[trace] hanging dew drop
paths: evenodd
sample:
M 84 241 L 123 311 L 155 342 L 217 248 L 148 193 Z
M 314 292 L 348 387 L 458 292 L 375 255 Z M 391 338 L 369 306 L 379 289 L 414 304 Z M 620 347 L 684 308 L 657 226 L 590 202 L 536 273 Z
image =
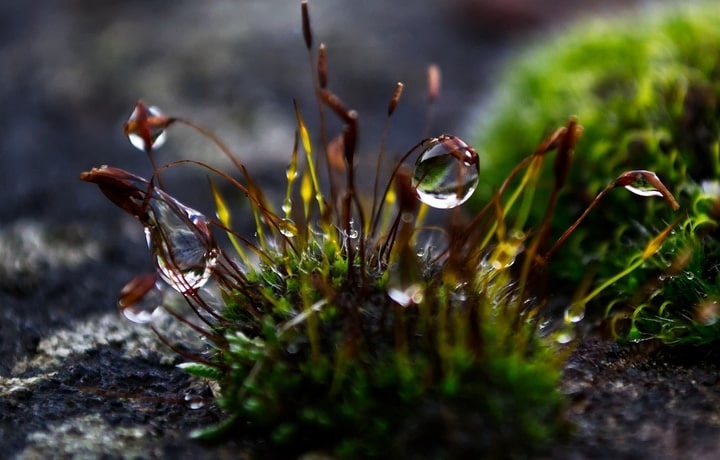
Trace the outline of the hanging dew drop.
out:
M 288 198 L 289 199 L 285 199 L 282 205 L 282 210 L 286 215 L 290 215 L 290 214 L 292 210 L 292 200 Z
M 477 187 L 479 179 L 479 158 L 477 152 L 464 142 L 455 136 L 443 135 L 430 141 L 417 159 L 413 173 L 412 184 L 420 201 L 432 207 L 442 209 L 449 209 L 459 206 L 469 199 Z
M 182 204 L 163 192 L 155 191 L 149 201 L 148 216 L 145 226 L 147 243 L 155 260 L 159 275 L 174 289 L 181 293 L 193 292 L 205 285 L 217 263 L 219 251 L 210 233 L 208 220 L 203 214 Z
M 123 316 L 130 321 L 139 324 L 148 324 L 153 322 L 163 315 L 164 291 L 162 284 L 158 283 L 157 275 L 153 273 L 140 275 L 134 278 L 124 286 L 120 293 L 118 303 L 118 307 Z
M 625 189 L 636 195 L 646 197 L 651 197 L 653 196 L 662 197 L 664 196 L 660 191 L 653 187 L 640 184 L 634 185 L 628 185 L 624 186 Z
M 668 202 L 673 210 L 678 210 L 680 206 L 676 199 L 660 180 L 654 172 L 643 170 L 628 171 L 620 175 L 614 182 L 614 186 L 621 186 L 630 192 L 639 196 L 648 197 L 662 197 Z
M 155 119 L 164 116 L 160 109 L 154 106 L 144 107 L 140 107 L 136 106 L 125 125 L 129 127 L 127 131 L 127 137 L 131 144 L 140 151 L 154 150 L 161 147 L 167 141 L 167 133 L 164 124 L 151 123 Z M 147 120 L 143 125 L 139 127 L 140 110 L 146 110 Z M 146 146 L 146 139 L 141 133 L 143 129 L 147 129 L 149 135 L 150 147 Z
M 349 223 L 349 231 L 347 236 L 351 239 L 357 239 L 359 235 L 359 233 L 355 226 L 355 222 L 352 218 Z
M 585 316 L 585 308 L 584 304 L 580 303 L 572 303 L 565 311 L 564 316 L 564 320 L 566 324 L 572 324 L 577 323 L 583 320 Z
M 279 221 L 278 226 L 280 233 L 286 237 L 291 238 L 295 237 L 297 234 L 297 228 L 293 221 L 289 219 L 283 219 Z

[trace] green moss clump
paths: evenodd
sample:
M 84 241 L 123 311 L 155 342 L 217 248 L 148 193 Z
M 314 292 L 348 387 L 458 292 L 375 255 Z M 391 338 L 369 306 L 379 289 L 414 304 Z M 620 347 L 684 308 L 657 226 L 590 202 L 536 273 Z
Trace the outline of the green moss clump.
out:
M 670 282 L 654 294 L 654 302 L 665 306 L 649 308 L 640 292 L 652 283 L 650 272 L 663 270 L 658 261 L 648 261 L 644 269 L 605 292 L 603 304 L 612 306 L 610 311 L 630 309 L 637 320 L 631 338 L 659 336 L 665 340 L 679 341 L 679 335 L 659 333 L 660 322 L 665 330 L 689 330 L 679 325 L 700 298 L 715 295 L 715 270 L 720 254 L 713 244 L 706 244 L 718 217 L 696 209 L 700 194 L 710 200 L 720 171 L 720 9 L 713 1 L 674 7 L 659 7 L 626 17 L 583 23 L 522 55 L 507 67 L 495 99 L 490 105 L 474 143 L 483 156 L 484 186 L 475 197 L 478 204 L 484 201 L 515 162 L 534 148 L 538 133 L 551 130 L 571 114 L 578 116 L 586 129 L 576 148 L 575 165 L 560 200 L 554 223 L 557 232 L 577 216 L 597 192 L 621 172 L 630 169 L 650 169 L 657 173 L 679 200 L 689 219 L 680 223 L 664 247 L 663 264 L 684 246 L 693 248 L 692 263 L 682 270 L 697 282 L 682 288 Z M 569 296 L 591 270 L 599 281 L 607 280 L 628 265 L 648 239 L 663 228 L 657 222 L 672 222 L 677 216 L 659 207 L 658 201 L 621 193 L 610 193 L 558 255 L 553 270 L 554 289 Z M 549 172 L 537 192 L 547 195 L 552 184 Z M 543 209 L 532 211 L 538 219 Z
M 571 346 L 572 325 L 559 331 L 546 327 L 545 301 L 532 293 L 547 259 L 535 243 L 547 225 L 528 229 L 523 219 L 504 220 L 513 207 L 528 207 L 533 201 L 533 183 L 548 150 L 557 149 L 558 158 L 568 158 L 579 129 L 574 121 L 558 132 L 562 141 L 524 159 L 508 181 L 505 193 L 499 193 L 474 217 L 463 216 L 459 207 L 475 187 L 478 175 L 477 152 L 461 140 L 448 134 L 420 141 L 393 170 L 383 191 L 368 198 L 356 186 L 357 114 L 318 81 L 313 87 L 325 116 L 336 115 L 344 127 L 337 138 L 321 123 L 318 139 L 340 139 L 313 146 L 299 107 L 295 107 L 298 127 L 288 167 L 286 195 L 279 212 L 269 203 L 262 188 L 229 149 L 207 129 L 183 118 L 167 116 L 139 101 L 124 129 L 135 146 L 146 152 L 155 172 L 150 180 L 106 165 L 81 174 L 83 179 L 97 184 L 109 199 L 143 223 L 157 272 L 134 278 L 121 293 L 119 305 L 124 315 L 135 322 L 151 323 L 162 310 L 204 338 L 210 348 L 195 351 L 170 343 L 159 330 L 159 337 L 188 360 L 186 371 L 217 383 L 217 403 L 229 414 L 225 424 L 196 433 L 203 438 L 223 436 L 259 441 L 255 447 L 271 446 L 268 455 L 297 455 L 318 449 L 345 458 L 447 458 L 519 458 L 538 453 L 569 431 L 563 416 L 565 403 L 558 387 L 561 369 Z M 157 147 L 165 132 L 179 124 L 193 129 L 213 142 L 236 166 L 239 179 L 205 164 L 188 160 L 158 166 Z M 211 219 L 174 199 L 163 187 L 164 170 L 190 163 L 211 174 L 217 219 Z M 255 220 L 255 234 L 247 237 L 232 230 L 233 213 L 214 181 L 219 178 L 248 200 L 243 218 Z M 430 226 L 424 221 L 430 205 L 446 211 L 446 224 Z M 168 290 L 181 294 L 185 302 L 183 309 L 165 300 Z M 306 16 L 304 35 L 312 58 L 317 58 Z M 415 169 L 403 162 L 416 157 Z M 434 234 L 432 241 L 421 238 L 427 232 Z M 321 186 L 324 171 L 328 187 Z

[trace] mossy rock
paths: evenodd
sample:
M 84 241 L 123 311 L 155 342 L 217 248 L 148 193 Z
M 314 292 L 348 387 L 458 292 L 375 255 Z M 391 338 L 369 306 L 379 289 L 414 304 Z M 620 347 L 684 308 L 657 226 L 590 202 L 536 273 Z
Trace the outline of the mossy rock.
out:
M 543 136 L 562 126 L 570 116 L 576 116 L 585 130 L 576 150 L 572 170 L 556 211 L 553 229 L 556 237 L 576 218 L 602 188 L 624 171 L 638 169 L 653 170 L 687 208 L 691 194 L 682 192 L 690 184 L 716 178 L 719 172 L 720 94 L 720 9 L 714 1 L 678 7 L 655 7 L 629 17 L 584 22 L 525 53 L 508 66 L 478 128 L 473 144 L 481 154 L 481 185 L 473 199 L 477 205 L 484 204 L 519 159 L 531 153 Z M 608 194 L 557 256 L 553 265 L 554 289 L 567 294 L 572 293 L 586 273 L 588 264 L 597 261 L 599 277 L 607 277 L 627 260 L 613 260 L 612 250 L 627 253 L 626 244 L 644 244 L 674 217 L 663 200 L 643 198 L 617 190 Z M 537 203 L 543 203 L 552 186 L 552 167 L 548 163 L 544 183 L 540 184 Z M 531 211 L 538 222 L 546 209 L 542 204 Z

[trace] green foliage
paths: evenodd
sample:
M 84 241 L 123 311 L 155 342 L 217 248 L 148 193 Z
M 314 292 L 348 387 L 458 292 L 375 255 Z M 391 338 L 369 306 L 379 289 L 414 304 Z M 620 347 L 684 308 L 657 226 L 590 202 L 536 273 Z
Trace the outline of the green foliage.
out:
M 641 15 L 583 23 L 532 50 L 509 65 L 487 117 L 483 120 L 475 145 L 486 157 L 481 158 L 487 180 L 475 198 L 481 204 L 500 183 L 495 179 L 511 169 L 516 161 L 534 149 L 538 133 L 552 129 L 570 114 L 576 114 L 586 127 L 578 146 L 568 184 L 559 201 L 554 231 L 565 228 L 606 184 L 625 169 L 653 169 L 678 198 L 688 219 L 680 222 L 656 258 L 646 260 L 642 268 L 604 292 L 602 303 L 632 322 L 630 329 L 617 326 L 618 333 L 633 340 L 657 337 L 669 342 L 704 342 L 720 338 L 712 327 L 698 325 L 693 312 L 699 303 L 706 305 L 716 294 L 718 249 L 711 236 L 718 216 L 698 207 L 698 203 L 716 200 L 720 159 L 720 11 L 714 1 L 646 10 Z M 569 295 L 590 271 L 603 282 L 638 258 L 649 236 L 661 230 L 658 221 L 673 222 L 677 216 L 659 208 L 657 201 L 613 192 L 558 254 L 552 276 L 559 291 Z M 689 264 L 676 273 L 665 273 L 674 256 L 689 252 Z M 538 186 L 538 194 L 548 196 L 552 181 L 548 172 Z M 536 219 L 542 210 L 532 210 Z
M 627 293 L 609 311 L 612 316 L 612 324 L 617 335 L 632 341 L 639 341 L 654 338 L 670 344 L 706 344 L 720 339 L 720 302 L 720 243 L 718 239 L 720 212 L 720 197 L 717 181 L 705 181 L 701 185 L 687 183 L 683 192 L 689 204 L 689 215 L 681 220 L 675 231 L 669 236 L 656 256 L 645 266 L 626 279 L 616 284 L 615 288 L 621 293 Z

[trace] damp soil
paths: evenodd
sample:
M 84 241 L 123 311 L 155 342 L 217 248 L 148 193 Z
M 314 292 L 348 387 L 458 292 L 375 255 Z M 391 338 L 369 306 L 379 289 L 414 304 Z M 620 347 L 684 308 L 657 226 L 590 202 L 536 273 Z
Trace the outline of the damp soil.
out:
M 562 387 L 569 400 L 568 416 L 574 427 L 574 433 L 569 442 L 554 448 L 552 458 L 582 459 L 587 458 L 664 459 L 712 459 L 720 456 L 720 346 L 670 348 L 652 343 L 623 347 L 607 339 L 587 338 L 578 347 L 565 368 Z
M 3 458 L 96 457 L 115 458 L 254 458 L 252 452 L 260 449 L 264 458 L 274 455 L 254 435 L 240 431 L 218 443 L 202 443 L 188 438 L 190 430 L 219 422 L 224 414 L 211 403 L 211 390 L 178 369 L 159 351 L 128 358 L 125 345 L 111 342 L 67 358 L 41 373 L 31 368 L 18 376 L 25 381 L 0 397 L 0 429 Z M 574 429 L 570 438 L 553 446 L 552 450 L 539 458 L 570 459 L 714 459 L 720 451 L 720 370 L 718 366 L 719 347 L 689 348 L 670 348 L 659 346 L 622 347 L 613 342 L 589 337 L 580 344 L 566 366 L 562 387 L 568 398 L 568 417 Z M 191 394 L 195 402 L 204 402 L 196 409 L 184 399 Z

